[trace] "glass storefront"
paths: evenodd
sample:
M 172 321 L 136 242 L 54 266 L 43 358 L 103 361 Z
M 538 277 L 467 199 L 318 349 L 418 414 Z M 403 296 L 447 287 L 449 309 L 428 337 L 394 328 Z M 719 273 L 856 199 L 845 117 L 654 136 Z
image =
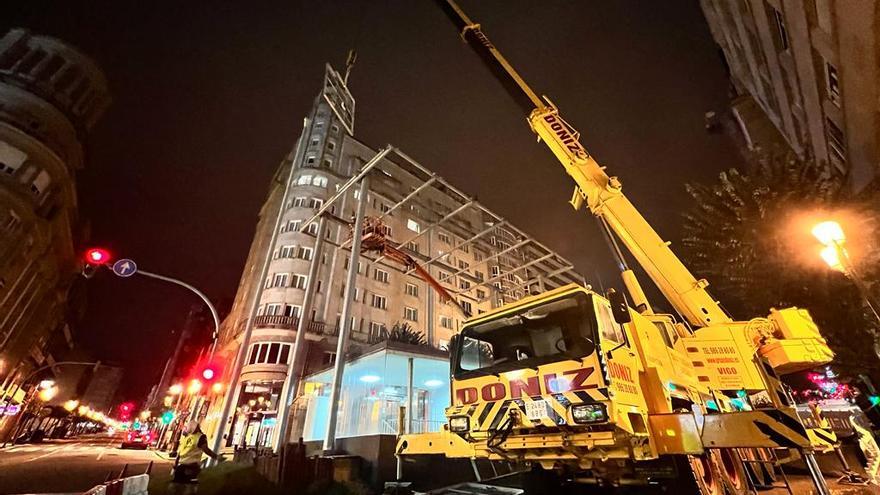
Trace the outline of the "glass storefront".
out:
M 413 359 L 413 414 L 410 420 L 410 431 L 415 432 L 439 431 L 445 422 L 444 410 L 450 405 L 449 363 L 447 359 L 384 349 L 355 359 L 347 363 L 342 384 L 337 425 L 337 438 L 382 434 L 397 434 L 399 409 L 407 404 L 408 372 L 408 361 Z M 303 434 L 304 441 L 322 440 L 326 433 L 329 414 L 329 404 L 333 370 L 329 369 L 305 378 L 303 385 L 303 398 L 307 403 Z
M 231 440 L 227 446 L 259 448 L 268 448 L 272 447 L 272 441 L 277 421 L 277 407 L 283 382 L 279 381 L 269 382 L 244 382 L 239 397 Z

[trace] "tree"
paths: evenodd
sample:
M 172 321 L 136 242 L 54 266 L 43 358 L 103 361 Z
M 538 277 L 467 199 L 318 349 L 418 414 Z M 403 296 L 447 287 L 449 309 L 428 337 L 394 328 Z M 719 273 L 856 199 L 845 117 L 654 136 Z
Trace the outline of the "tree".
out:
M 837 210 L 843 206 L 860 211 L 864 218 L 876 217 L 876 206 L 862 198 L 849 197 L 842 181 L 832 178 L 813 162 L 799 160 L 787 153 L 759 152 L 749 158 L 744 172 L 734 169 L 721 173 L 716 184 L 687 184 L 687 190 L 696 203 L 684 216 L 683 254 L 696 274 L 709 280 L 712 285 L 710 289 L 726 304 L 733 315 L 740 318 L 766 315 L 770 308 L 797 306 L 809 309 L 838 357 L 835 364 L 847 373 L 880 372 L 880 363 L 873 351 L 873 331 L 878 322 L 868 317 L 858 292 L 842 275 L 822 266 L 809 231 L 810 212 Z M 867 271 L 873 282 L 880 273 Z M 879 253 L 863 254 L 866 260 Z
M 426 337 L 423 333 L 412 328 L 409 323 L 395 322 L 390 331 L 383 329 L 380 340 L 398 342 L 411 345 L 420 346 L 427 346 L 428 344 Z

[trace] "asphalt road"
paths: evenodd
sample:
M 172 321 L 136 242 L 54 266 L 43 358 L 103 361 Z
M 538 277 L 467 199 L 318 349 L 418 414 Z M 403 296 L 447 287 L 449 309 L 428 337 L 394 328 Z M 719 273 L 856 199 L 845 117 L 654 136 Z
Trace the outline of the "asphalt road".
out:
M 50 441 L 40 444 L 28 444 L 11 446 L 0 450 L 0 494 L 47 493 L 60 493 L 81 492 L 103 482 L 110 472 L 117 476 L 127 464 L 126 474 L 142 474 L 153 461 L 153 471 L 170 469 L 170 463 L 149 450 L 124 450 L 120 448 L 121 436 L 99 435 L 71 440 Z

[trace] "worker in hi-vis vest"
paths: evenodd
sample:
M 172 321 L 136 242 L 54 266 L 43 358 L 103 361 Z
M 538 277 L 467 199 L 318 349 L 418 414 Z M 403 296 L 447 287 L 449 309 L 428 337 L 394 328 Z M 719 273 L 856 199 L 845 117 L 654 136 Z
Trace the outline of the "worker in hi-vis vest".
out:
M 185 425 L 182 436 L 179 443 L 177 459 L 173 471 L 173 476 L 172 483 L 190 483 L 197 479 L 201 468 L 200 463 L 203 454 L 211 458 L 219 460 L 219 456 L 209 448 L 207 438 L 200 428 L 198 421 L 192 420 Z

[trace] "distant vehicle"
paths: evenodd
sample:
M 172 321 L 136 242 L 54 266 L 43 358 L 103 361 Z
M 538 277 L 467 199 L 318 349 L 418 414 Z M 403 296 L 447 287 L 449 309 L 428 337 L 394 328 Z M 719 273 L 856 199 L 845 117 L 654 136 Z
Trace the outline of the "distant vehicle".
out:
M 121 449 L 147 449 L 154 439 L 154 436 L 152 432 L 148 430 L 136 430 L 132 429 L 127 432 L 124 440 L 121 445 Z

